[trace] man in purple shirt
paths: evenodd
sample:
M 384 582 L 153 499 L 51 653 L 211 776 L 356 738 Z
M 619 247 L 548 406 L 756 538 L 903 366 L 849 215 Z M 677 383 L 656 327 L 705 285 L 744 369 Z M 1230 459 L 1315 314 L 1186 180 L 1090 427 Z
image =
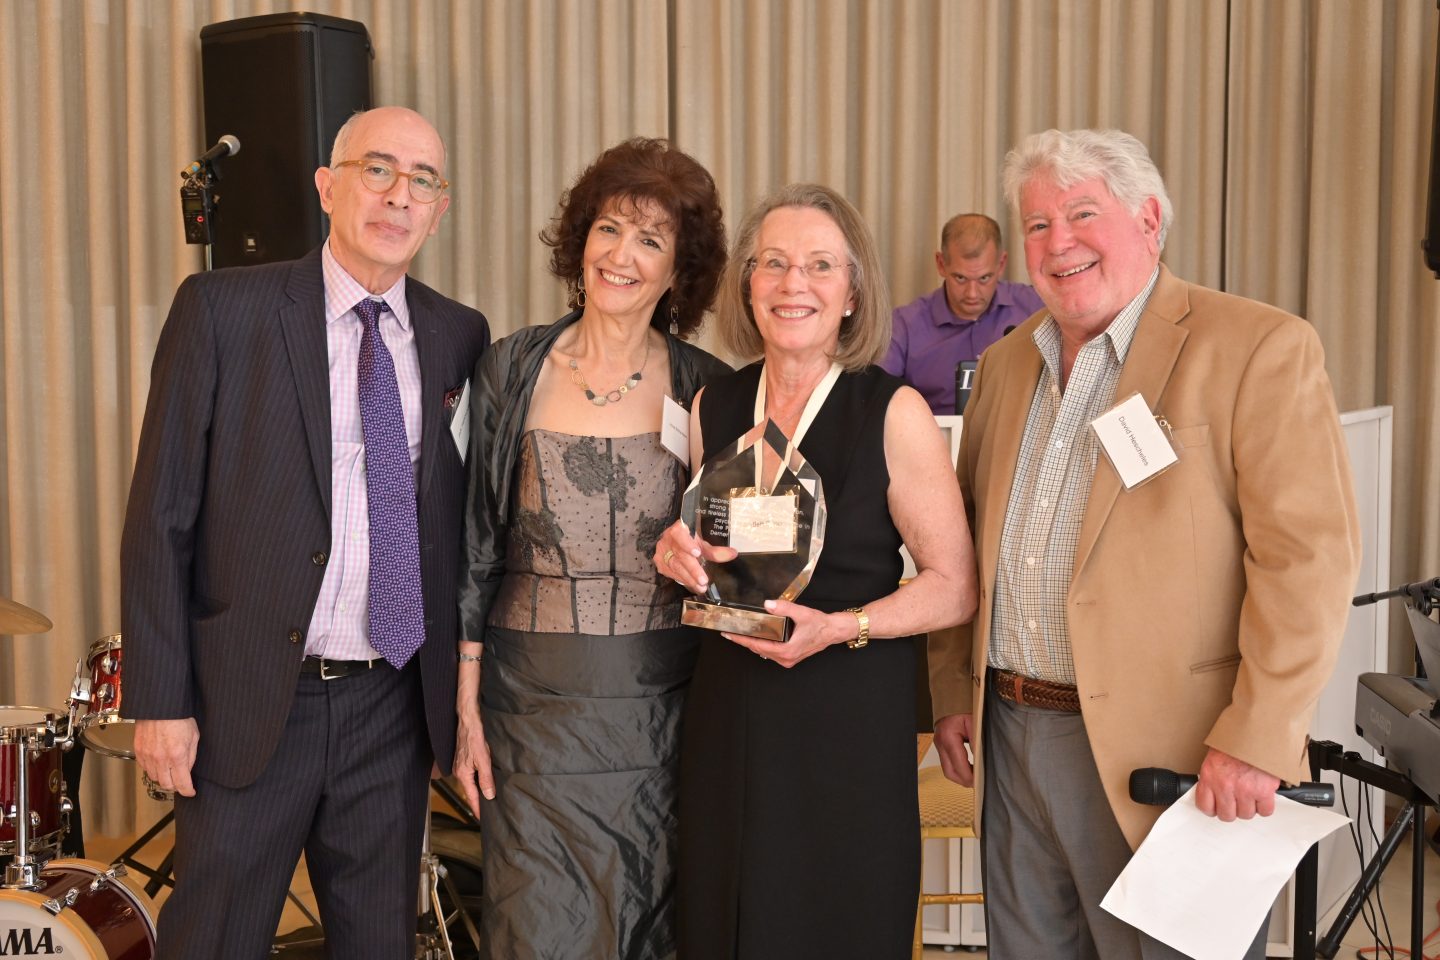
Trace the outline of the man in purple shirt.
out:
M 950 219 L 942 228 L 941 249 L 935 254 L 942 287 L 894 310 L 892 343 L 880 366 L 919 389 L 935 414 L 956 414 L 956 367 L 962 361 L 975 361 L 984 349 L 1043 306 L 1040 298 L 1029 285 L 999 280 L 1007 264 L 998 223 L 983 214 L 961 214 Z

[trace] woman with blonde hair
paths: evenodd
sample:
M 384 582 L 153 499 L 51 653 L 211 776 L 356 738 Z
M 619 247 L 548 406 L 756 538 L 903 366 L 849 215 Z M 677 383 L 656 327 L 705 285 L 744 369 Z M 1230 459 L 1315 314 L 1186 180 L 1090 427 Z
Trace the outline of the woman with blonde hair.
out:
M 948 449 L 923 397 L 875 365 L 889 344 L 890 305 L 872 238 L 854 206 L 828 187 L 796 183 L 757 204 L 741 226 L 722 282 L 717 312 L 720 338 L 733 353 L 758 362 L 710 383 L 695 397 L 690 430 L 693 469 L 715 456 L 765 418 L 776 424 L 820 475 L 829 516 L 822 552 L 809 584 L 794 602 L 766 601 L 766 608 L 794 622 L 788 642 L 776 642 L 733 634 L 706 634 L 686 710 L 681 770 L 680 956 L 688 960 L 719 958 L 898 958 L 908 954 L 921 870 L 915 756 L 915 635 L 960 622 L 974 614 L 976 591 L 973 552 Z M 679 522 L 655 545 L 656 568 L 692 592 L 705 593 L 707 565 L 733 560 L 735 551 L 701 543 Z M 918 575 L 900 586 L 902 542 L 916 561 Z

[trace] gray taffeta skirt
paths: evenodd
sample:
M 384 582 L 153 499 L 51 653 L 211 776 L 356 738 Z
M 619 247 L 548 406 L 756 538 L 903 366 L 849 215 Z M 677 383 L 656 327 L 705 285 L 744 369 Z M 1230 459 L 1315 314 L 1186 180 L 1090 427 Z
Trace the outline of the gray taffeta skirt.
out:
M 484 650 L 481 702 L 485 734 L 496 780 L 496 800 L 482 803 L 484 882 L 483 938 L 491 960 L 666 960 L 675 956 L 674 905 L 680 719 L 697 652 L 695 632 L 685 627 L 619 636 L 532 633 L 490 627 Z

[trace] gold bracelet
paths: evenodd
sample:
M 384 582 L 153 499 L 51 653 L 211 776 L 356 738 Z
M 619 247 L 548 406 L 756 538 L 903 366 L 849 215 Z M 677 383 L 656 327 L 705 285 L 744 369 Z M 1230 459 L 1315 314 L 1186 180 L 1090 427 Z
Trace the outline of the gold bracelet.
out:
M 847 641 L 847 646 L 853 650 L 861 649 L 868 645 L 869 639 L 869 618 L 864 609 L 859 607 L 846 610 L 855 616 L 858 627 L 858 634 L 856 638 Z

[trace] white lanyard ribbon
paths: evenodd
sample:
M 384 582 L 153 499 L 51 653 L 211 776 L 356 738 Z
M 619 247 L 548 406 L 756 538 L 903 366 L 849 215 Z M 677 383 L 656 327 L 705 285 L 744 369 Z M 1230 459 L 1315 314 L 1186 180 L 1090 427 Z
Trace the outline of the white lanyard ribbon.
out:
M 782 460 L 777 469 L 774 481 L 768 487 L 762 484 L 762 455 L 755 458 L 756 487 L 765 492 L 773 490 L 789 463 L 793 452 L 799 445 L 843 370 L 839 363 L 833 361 L 829 370 L 812 391 L 803 410 L 794 435 L 790 437 Z M 762 363 L 755 401 L 754 416 L 756 425 L 764 423 L 767 418 L 765 412 L 767 391 L 764 367 Z

